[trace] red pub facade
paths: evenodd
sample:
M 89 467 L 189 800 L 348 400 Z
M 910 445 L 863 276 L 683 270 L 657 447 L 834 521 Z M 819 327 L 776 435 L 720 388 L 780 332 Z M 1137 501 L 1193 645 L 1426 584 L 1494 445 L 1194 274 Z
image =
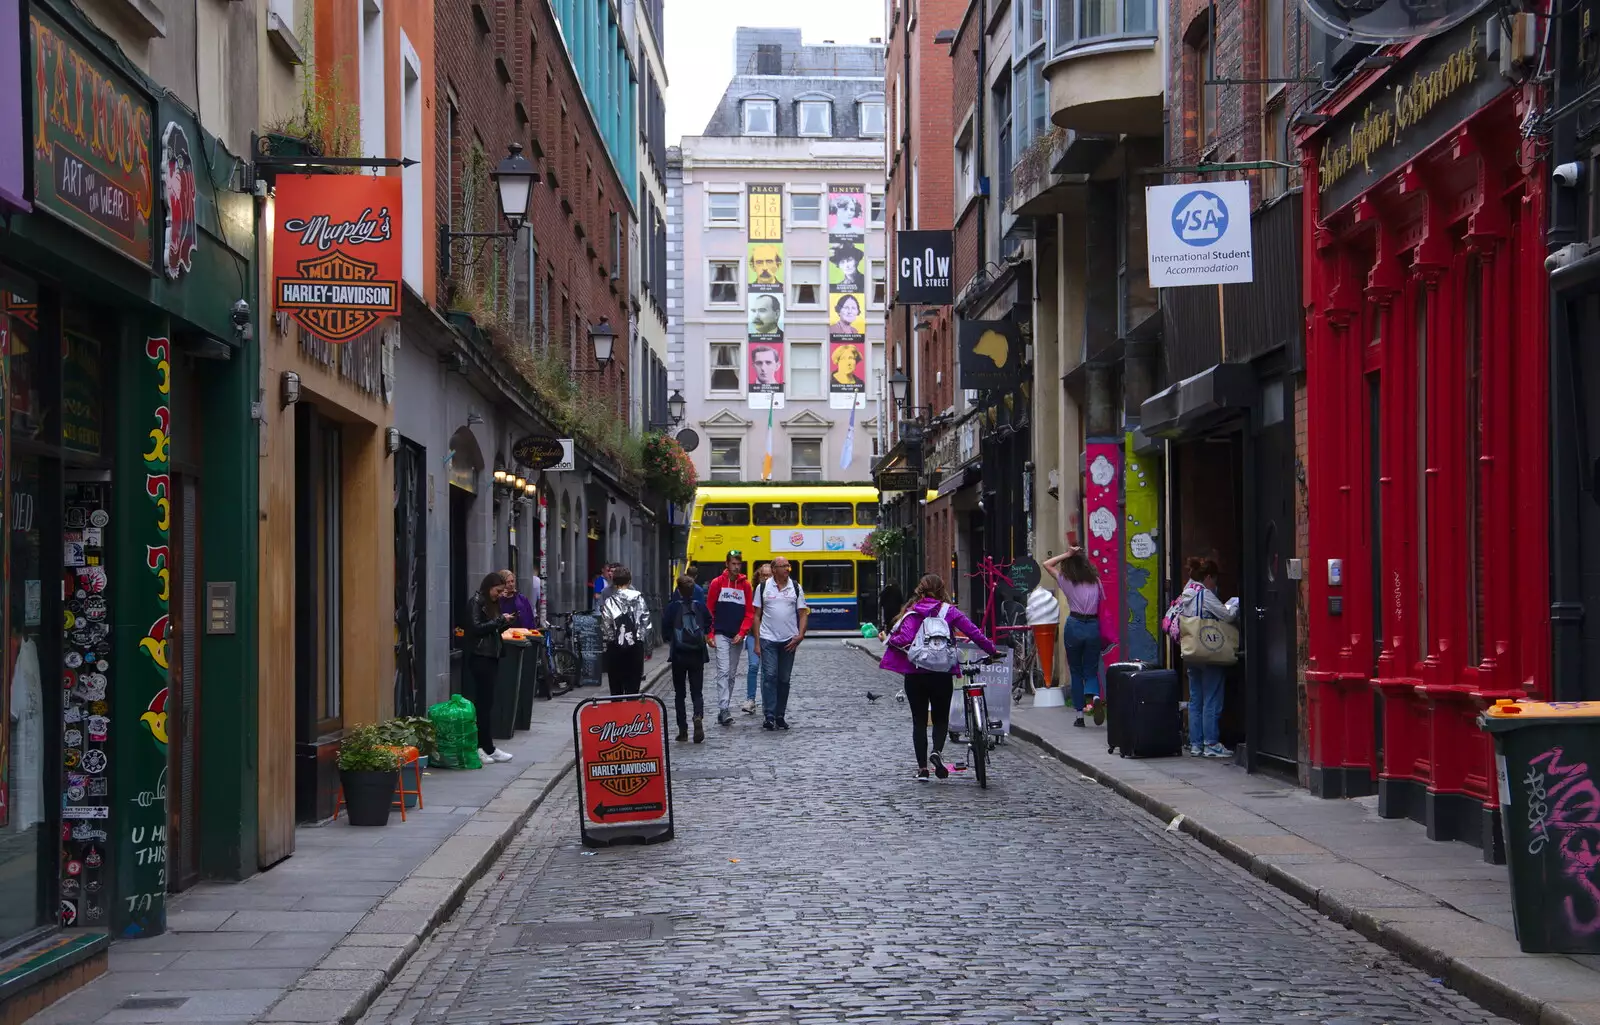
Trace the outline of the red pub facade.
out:
M 1487 860 L 1502 861 L 1493 743 L 1474 724 L 1478 711 L 1498 698 L 1549 694 L 1547 277 L 1544 268 L 1545 170 L 1519 130 L 1529 102 L 1523 88 L 1502 77 L 1482 18 L 1441 34 L 1386 49 L 1323 105 L 1299 135 L 1304 176 L 1304 290 L 1307 330 L 1309 540 L 1306 699 L 1311 790 L 1328 798 L 1378 793 L 1380 815 L 1422 822 L 1430 838 L 1479 844 Z

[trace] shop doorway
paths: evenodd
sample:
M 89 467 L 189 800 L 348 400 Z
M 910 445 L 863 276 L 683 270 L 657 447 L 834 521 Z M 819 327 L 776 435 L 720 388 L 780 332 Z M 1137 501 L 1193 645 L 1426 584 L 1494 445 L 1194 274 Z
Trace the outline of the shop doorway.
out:
M 169 892 L 180 892 L 199 880 L 199 767 L 201 756 L 199 701 L 200 684 L 201 608 L 200 482 L 192 473 L 171 474 L 173 519 L 169 533 L 172 569 L 170 583 L 168 726 L 169 750 L 167 794 L 169 826 L 167 878 Z
M 465 631 L 469 624 L 468 601 L 474 586 L 469 580 L 468 561 L 468 529 L 474 494 L 452 483 L 449 489 L 449 600 L 451 631 L 451 667 L 454 692 L 463 692 L 464 681 L 462 677 L 466 645 Z
M 395 457 L 395 684 L 394 703 L 396 716 L 424 715 L 426 707 L 426 593 L 427 478 L 425 449 L 408 439 L 403 439 Z
M 1298 762 L 1298 708 L 1295 658 L 1298 585 L 1287 577 L 1288 561 L 1295 551 L 1295 473 L 1293 387 L 1286 373 L 1264 379 L 1257 414 L 1259 424 L 1252 448 L 1252 471 L 1254 530 L 1243 539 L 1255 549 L 1248 559 L 1251 585 L 1241 601 L 1241 614 L 1251 629 L 1247 647 L 1247 687 L 1254 700 L 1257 733 L 1256 754 L 1294 769 Z
M 309 402 L 296 404 L 295 505 L 295 579 L 296 811 L 298 821 L 320 821 L 333 817 L 338 784 L 336 761 L 338 739 L 343 727 L 343 563 L 344 555 L 343 506 L 343 435 L 338 424 L 321 416 Z

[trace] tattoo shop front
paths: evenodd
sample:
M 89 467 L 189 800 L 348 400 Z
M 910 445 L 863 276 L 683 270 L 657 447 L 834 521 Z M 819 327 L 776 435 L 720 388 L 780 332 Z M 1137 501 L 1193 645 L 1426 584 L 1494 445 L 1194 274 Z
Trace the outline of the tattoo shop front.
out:
M 0 452 L 8 530 L 0 547 L 5 674 L 0 693 L 0 992 L 0 1018 L 59 996 L 65 969 L 88 963 L 73 979 L 94 974 L 109 936 L 142 937 L 165 930 L 165 896 L 205 876 L 237 877 L 241 848 L 253 848 L 254 809 L 245 802 L 246 696 L 254 691 L 253 613 L 234 599 L 251 593 L 254 495 L 253 369 L 232 316 L 235 302 L 251 300 L 252 200 L 228 190 L 235 160 L 189 111 L 141 73 L 72 6 L 33 2 L 21 19 L 14 0 L 0 0 Z

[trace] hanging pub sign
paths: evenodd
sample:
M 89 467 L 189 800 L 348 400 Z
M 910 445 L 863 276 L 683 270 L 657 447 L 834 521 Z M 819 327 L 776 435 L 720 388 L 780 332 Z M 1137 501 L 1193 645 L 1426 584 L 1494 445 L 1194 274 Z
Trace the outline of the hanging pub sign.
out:
M 152 158 L 154 124 L 152 100 L 39 5 L 29 5 L 32 95 L 32 156 L 34 204 L 149 269 L 154 265 L 154 180 Z
M 880 470 L 876 480 L 878 490 L 883 493 L 907 491 L 918 491 L 921 485 L 921 475 L 915 469 Z
M 175 280 L 192 268 L 192 258 L 197 245 L 196 190 L 194 162 L 186 132 L 177 122 L 169 122 L 163 133 L 161 164 L 166 220 L 163 253 L 163 268 L 167 278 Z
M 953 232 L 948 230 L 897 231 L 894 302 L 901 304 L 950 305 L 953 301 Z
M 367 333 L 387 317 L 399 314 L 403 256 L 399 215 L 402 198 L 399 176 L 331 175 L 285 175 L 277 178 L 273 270 L 275 308 L 295 319 L 309 334 L 328 342 L 345 342 Z
M 958 360 L 961 389 L 986 390 L 1011 386 L 1021 380 L 1022 345 L 1017 325 L 1010 321 L 974 321 L 962 320 L 959 327 L 958 340 Z
M 564 461 L 565 455 L 561 439 L 546 435 L 530 435 L 515 442 L 512 447 L 512 456 L 515 462 L 535 471 L 549 469 Z

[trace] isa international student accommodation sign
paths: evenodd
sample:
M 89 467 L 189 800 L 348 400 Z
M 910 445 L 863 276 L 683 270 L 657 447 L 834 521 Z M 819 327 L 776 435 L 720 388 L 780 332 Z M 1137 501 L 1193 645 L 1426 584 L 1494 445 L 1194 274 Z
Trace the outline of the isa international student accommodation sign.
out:
M 1150 284 L 1156 288 L 1247 283 L 1253 278 L 1250 194 L 1249 181 L 1228 181 L 1178 185 L 1151 186 L 1145 190 Z

